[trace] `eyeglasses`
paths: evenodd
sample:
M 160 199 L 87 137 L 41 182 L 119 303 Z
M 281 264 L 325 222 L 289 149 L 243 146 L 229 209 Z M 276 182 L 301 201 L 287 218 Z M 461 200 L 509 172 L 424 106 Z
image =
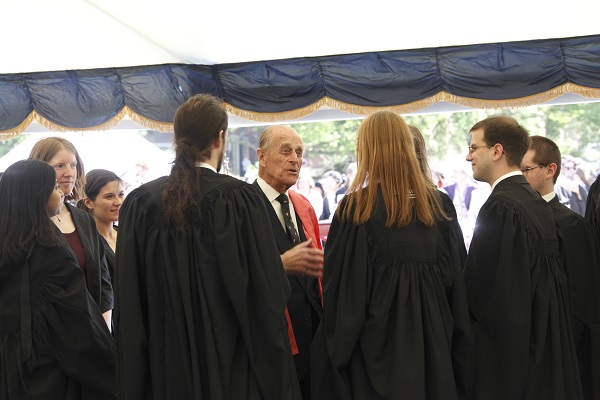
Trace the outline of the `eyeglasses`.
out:
M 495 146 L 493 145 L 486 145 L 480 146 L 474 145 L 470 145 L 468 148 L 468 154 L 471 155 L 479 149 L 482 148 L 490 148 Z
M 541 164 L 540 165 L 532 167 L 526 167 L 522 166 L 521 168 L 521 172 L 522 172 L 524 176 L 527 176 L 529 171 L 539 168 L 542 168 L 547 166 L 548 165 Z

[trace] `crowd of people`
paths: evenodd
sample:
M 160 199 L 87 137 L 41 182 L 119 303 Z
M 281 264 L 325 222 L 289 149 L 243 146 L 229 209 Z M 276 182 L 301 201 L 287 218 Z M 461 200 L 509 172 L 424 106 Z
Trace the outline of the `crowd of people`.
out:
M 327 170 L 317 182 L 302 171 L 304 143 L 292 126 L 271 125 L 262 132 L 257 151 L 258 175 L 251 183 L 220 173 L 226 159 L 228 116 L 220 100 L 210 95 L 195 95 L 179 107 L 174 118 L 175 158 L 170 175 L 145 183 L 126 195 L 123 181 L 108 169 L 87 172 L 74 146 L 65 139 L 47 138 L 34 145 L 29 158 L 12 164 L 0 178 L 0 399 L 304 399 L 538 399 L 575 400 L 600 399 L 600 185 L 597 181 L 581 192 L 575 185 L 567 187 L 572 195 L 567 208 L 559 190 L 560 172 L 572 169 L 553 141 L 532 135 L 512 117 L 489 117 L 472 126 L 466 159 L 473 175 L 457 169 L 455 183 L 443 185 L 429 167 L 424 136 L 395 112 L 379 111 L 364 119 L 357 132 L 356 159 L 343 174 Z M 460 220 L 476 207 L 478 211 L 467 251 Z M 332 220 L 325 249 L 320 239 L 319 220 Z M 491 187 L 486 196 L 477 196 L 482 183 Z M 574 204 L 584 198 L 584 217 Z

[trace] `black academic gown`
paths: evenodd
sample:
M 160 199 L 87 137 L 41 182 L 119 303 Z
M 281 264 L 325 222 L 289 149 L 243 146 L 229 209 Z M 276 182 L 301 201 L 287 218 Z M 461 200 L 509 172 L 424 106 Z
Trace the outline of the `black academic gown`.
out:
M 549 206 L 531 187 L 523 175 L 509 177 L 499 182 L 479 212 L 464 272 L 473 326 L 473 360 L 470 390 L 470 399 L 541 399 L 572 400 L 581 399 L 582 395 L 570 319 L 569 291 L 552 212 Z
M 190 231 L 184 235 L 176 226 L 165 224 L 163 217 L 162 189 L 165 177 L 141 186 L 128 195 L 121 209 L 116 257 L 116 300 L 115 319 L 117 348 L 118 394 L 122 400 L 163 399 L 229 400 L 244 399 L 299 399 L 300 395 L 287 333 L 287 325 L 284 312 L 290 289 L 279 256 L 275 250 L 268 217 L 259 191 L 250 185 L 231 177 L 203 169 L 196 200 L 201 212 L 189 215 Z
M 64 246 L 46 247 L 35 245 L 27 261 L 15 269 L 7 279 L 0 284 L 0 399 L 65 400 L 115 399 L 115 373 L 113 340 L 98 307 L 87 292 L 84 275 L 75 260 Z
M 114 305 L 114 298 L 111 275 L 108 267 L 101 235 L 99 234 L 93 217 L 88 213 L 65 202 L 65 206 L 68 207 L 85 253 L 86 261 L 85 275 L 88 289 L 92 297 L 99 307 L 102 313 L 113 309 Z M 71 250 L 72 256 L 76 259 L 75 253 Z M 68 244 L 66 239 L 63 241 Z
M 560 203 L 556 196 L 549 203 L 559 231 L 563 239 L 566 258 L 565 270 L 567 275 L 571 295 L 572 325 L 583 392 L 585 399 L 600 399 L 600 270 L 599 243 L 592 230 L 582 216 Z
M 593 229 L 596 235 L 596 237 L 600 242 L 600 174 L 596 179 L 594 183 L 590 186 L 589 193 L 587 199 L 585 211 L 585 218 L 588 223 Z
M 110 276 L 111 282 L 113 281 L 116 262 L 116 258 L 115 253 L 106 240 L 100 234 L 101 241 L 104 249 L 107 268 L 108 268 L 108 272 Z
M 464 243 L 445 220 L 432 227 L 427 227 L 415 219 L 409 225 L 399 229 L 385 227 L 386 214 L 381 194 L 374 217 L 362 225 L 340 220 L 338 212 L 333 219 L 326 248 L 323 282 L 324 320 L 316 334 L 311 348 L 313 391 L 313 399 L 409 399 L 414 400 L 429 399 L 450 400 L 464 397 L 466 378 L 466 352 L 469 342 L 469 323 L 466 294 L 463 281 L 460 248 Z M 339 205 L 341 210 L 346 206 L 346 196 Z

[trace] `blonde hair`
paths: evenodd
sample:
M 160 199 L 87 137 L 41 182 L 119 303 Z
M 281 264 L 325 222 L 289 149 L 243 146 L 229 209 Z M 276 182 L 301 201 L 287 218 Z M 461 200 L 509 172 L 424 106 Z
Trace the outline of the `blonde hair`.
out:
M 414 216 L 426 226 L 433 226 L 437 220 L 445 218 L 439 199 L 422 172 L 414 148 L 412 135 L 408 126 L 399 115 L 388 111 L 379 111 L 366 118 L 358 129 L 357 144 L 357 174 L 350 188 L 346 206 L 339 212 L 342 219 L 350 220 L 356 224 L 362 224 L 369 220 L 375 211 L 378 193 L 381 189 L 387 213 L 386 227 L 402 227 L 409 224 Z

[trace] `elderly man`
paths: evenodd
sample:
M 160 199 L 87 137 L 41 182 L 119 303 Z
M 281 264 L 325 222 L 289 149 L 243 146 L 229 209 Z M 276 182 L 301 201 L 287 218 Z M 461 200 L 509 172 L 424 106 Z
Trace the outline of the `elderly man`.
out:
M 299 176 L 304 146 L 297 132 L 289 126 L 272 126 L 265 129 L 261 135 L 257 152 L 259 164 L 258 178 L 254 184 L 261 188 L 269 216 L 276 244 L 280 253 L 284 268 L 292 288 L 292 292 L 287 305 L 288 316 L 291 323 L 289 334 L 303 399 L 310 399 L 310 344 L 322 317 L 321 287 L 319 279 L 322 275 L 323 255 L 319 238 L 319 229 L 317 217 L 309 201 L 301 195 L 288 189 L 295 184 Z
M 495 116 L 478 122 L 471 130 L 471 142 L 466 160 L 471 162 L 474 179 L 491 184 L 492 192 L 479 213 L 464 271 L 470 314 L 473 321 L 473 363 L 469 398 L 474 399 L 522 399 L 582 399 L 582 394 L 570 321 L 569 292 L 552 212 L 546 202 L 531 187 L 521 172 L 521 162 L 529 147 L 529 133 L 511 117 Z
M 561 170 L 561 154 L 557 145 L 550 139 L 540 136 L 532 136 L 530 148 L 523 158 L 521 170 L 530 184 L 549 204 L 559 231 L 563 239 L 567 262 L 565 268 L 571 291 L 572 324 L 583 391 L 585 399 L 600 399 L 600 335 L 598 323 L 600 316 L 600 269 L 597 238 L 582 216 L 560 203 L 555 192 L 555 184 Z

